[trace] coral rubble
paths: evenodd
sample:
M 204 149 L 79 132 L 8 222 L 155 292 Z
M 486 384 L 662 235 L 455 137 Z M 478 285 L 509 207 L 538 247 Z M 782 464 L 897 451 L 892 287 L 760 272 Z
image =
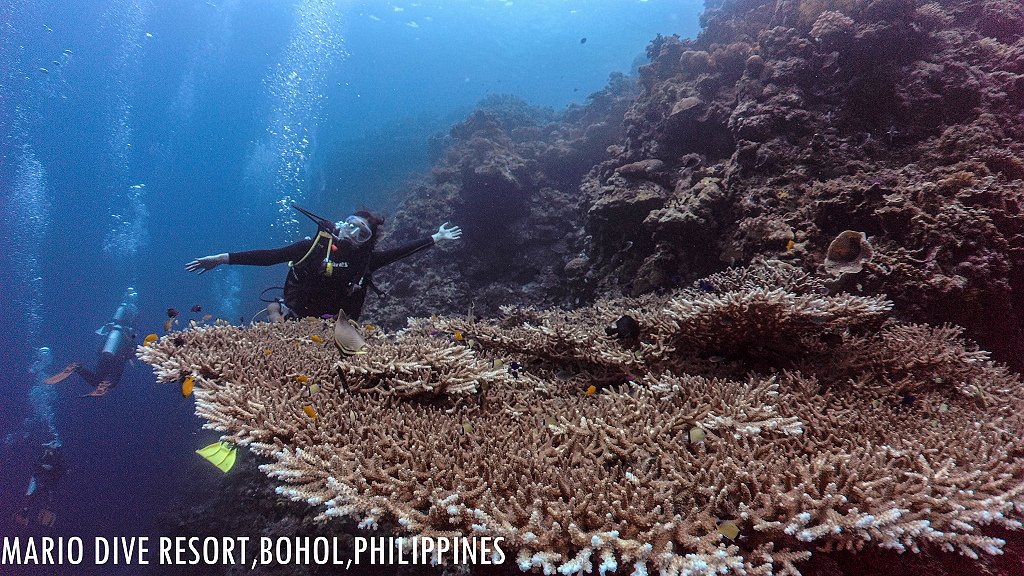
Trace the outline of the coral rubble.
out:
M 669 294 L 605 300 L 572 311 L 509 307 L 493 322 L 456 316 L 411 320 L 405 331 L 367 331 L 371 355 L 342 359 L 317 336 L 331 327 L 320 319 L 244 328 L 221 326 L 185 331 L 138 350 L 163 382 L 194 376 L 198 411 L 212 429 L 271 461 L 260 468 L 278 483 L 278 494 L 316 507 L 319 519 L 350 518 L 369 528 L 386 522 L 409 534 L 500 536 L 520 569 L 562 573 L 799 574 L 801 563 L 830 550 L 956 553 L 977 561 L 1000 552 L 1005 542 L 985 531 L 989 525 L 1018 531 L 1024 503 L 1024 383 L 960 336 L 959 329 L 900 323 L 891 317 L 892 303 L 880 297 L 824 294 L 821 281 L 781 262 L 762 262 L 711 276 L 690 288 Z M 642 328 L 634 343 L 608 337 L 604 328 L 625 312 Z M 315 405 L 315 419 L 302 408 Z

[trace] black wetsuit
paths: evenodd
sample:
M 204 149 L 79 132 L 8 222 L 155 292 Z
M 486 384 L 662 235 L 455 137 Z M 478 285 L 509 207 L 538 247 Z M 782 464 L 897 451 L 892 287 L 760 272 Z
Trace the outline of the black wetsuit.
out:
M 114 355 L 101 353 L 98 357 L 97 365 L 95 370 L 89 370 L 83 366 L 79 366 L 76 371 L 88 384 L 95 388 L 103 382 L 109 382 L 109 389 L 118 385 L 122 377 L 127 364 L 130 359 L 128 355 Z
M 432 246 L 434 242 L 430 236 L 394 249 L 374 252 L 371 244 L 356 249 L 345 243 L 335 243 L 330 255 L 333 268 L 330 274 L 326 274 L 324 260 L 328 250 L 328 242 L 324 238 L 302 240 L 281 248 L 229 253 L 229 264 L 266 266 L 288 262 L 294 263 L 288 273 L 284 288 L 284 301 L 292 316 L 303 317 L 319 317 L 325 314 L 334 314 L 343 309 L 350 319 L 358 319 L 364 303 L 369 275 L 377 269 Z M 316 246 L 310 250 L 316 240 Z

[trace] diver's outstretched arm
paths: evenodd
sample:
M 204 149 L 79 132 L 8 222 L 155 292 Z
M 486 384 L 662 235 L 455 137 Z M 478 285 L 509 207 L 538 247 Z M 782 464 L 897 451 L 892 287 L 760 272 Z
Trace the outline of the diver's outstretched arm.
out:
M 190 272 L 194 272 L 198 271 L 199 275 L 220 265 L 229 263 L 229 257 L 228 253 L 222 253 L 220 254 L 202 257 L 192 261 L 186 264 L 186 270 Z

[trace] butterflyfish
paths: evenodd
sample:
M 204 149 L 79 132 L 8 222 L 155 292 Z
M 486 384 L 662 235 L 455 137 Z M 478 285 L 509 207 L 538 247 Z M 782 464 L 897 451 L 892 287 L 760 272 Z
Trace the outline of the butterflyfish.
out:
M 317 384 L 310 384 L 308 388 L 309 391 L 311 395 L 314 394 L 318 393 L 320 390 L 320 386 Z
M 364 327 L 367 332 L 371 332 L 377 329 L 375 325 L 371 324 L 366 324 Z
M 323 342 L 322 336 L 316 335 L 315 334 L 310 337 L 311 341 L 318 344 Z
M 143 345 L 148 347 L 158 340 L 157 334 L 151 333 L 144 338 Z
M 457 341 L 461 342 L 464 338 L 463 333 L 460 331 L 456 330 L 454 333 L 454 337 L 455 341 Z
M 592 395 L 596 393 L 597 389 L 595 385 L 590 385 L 586 390 L 586 394 L 588 395 Z
M 470 422 L 467 421 L 462 423 L 462 429 L 464 433 L 468 435 L 473 433 L 473 428 Z
M 706 431 L 698 426 L 694 426 L 689 430 L 688 437 L 690 443 L 699 443 L 703 441 L 706 437 Z
M 194 388 L 195 382 L 194 376 L 190 376 L 186 377 L 182 384 L 181 390 L 183 397 L 188 398 L 192 393 Z
M 295 380 L 301 383 L 305 383 L 309 380 L 308 376 L 302 374 L 295 376 Z
M 265 348 L 264 351 L 264 355 L 268 357 L 272 354 L 273 350 L 270 348 Z
M 308 416 L 312 419 L 317 419 L 318 415 L 315 409 L 311 405 L 307 404 L 303 406 L 303 410 L 306 414 Z

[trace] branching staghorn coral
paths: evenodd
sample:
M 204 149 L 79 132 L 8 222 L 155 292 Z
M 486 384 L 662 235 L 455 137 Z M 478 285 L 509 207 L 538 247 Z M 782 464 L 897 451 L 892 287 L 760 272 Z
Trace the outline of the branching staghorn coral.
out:
M 814 279 L 769 263 L 727 272 L 674 294 L 608 301 L 575 311 L 505 309 L 505 318 L 489 321 L 450 317 L 411 320 L 409 328 L 397 333 L 367 332 L 370 355 L 342 359 L 321 336 L 331 328 L 319 320 L 242 328 L 212 327 L 170 335 L 139 352 L 164 381 L 196 376 L 197 411 L 216 431 L 272 461 L 262 467 L 287 497 L 318 507 L 320 519 L 351 516 L 368 528 L 385 522 L 411 534 L 497 536 L 521 569 L 554 572 L 793 575 L 814 550 L 877 548 L 916 552 L 956 552 L 973 558 L 999 552 L 1003 542 L 981 531 L 988 524 L 1019 530 L 1024 501 L 1024 458 L 1021 381 L 961 339 L 957 328 L 905 325 L 888 318 L 890 304 L 882 298 L 822 294 Z M 603 328 L 621 314 L 632 314 L 642 328 L 635 343 L 608 338 Z

